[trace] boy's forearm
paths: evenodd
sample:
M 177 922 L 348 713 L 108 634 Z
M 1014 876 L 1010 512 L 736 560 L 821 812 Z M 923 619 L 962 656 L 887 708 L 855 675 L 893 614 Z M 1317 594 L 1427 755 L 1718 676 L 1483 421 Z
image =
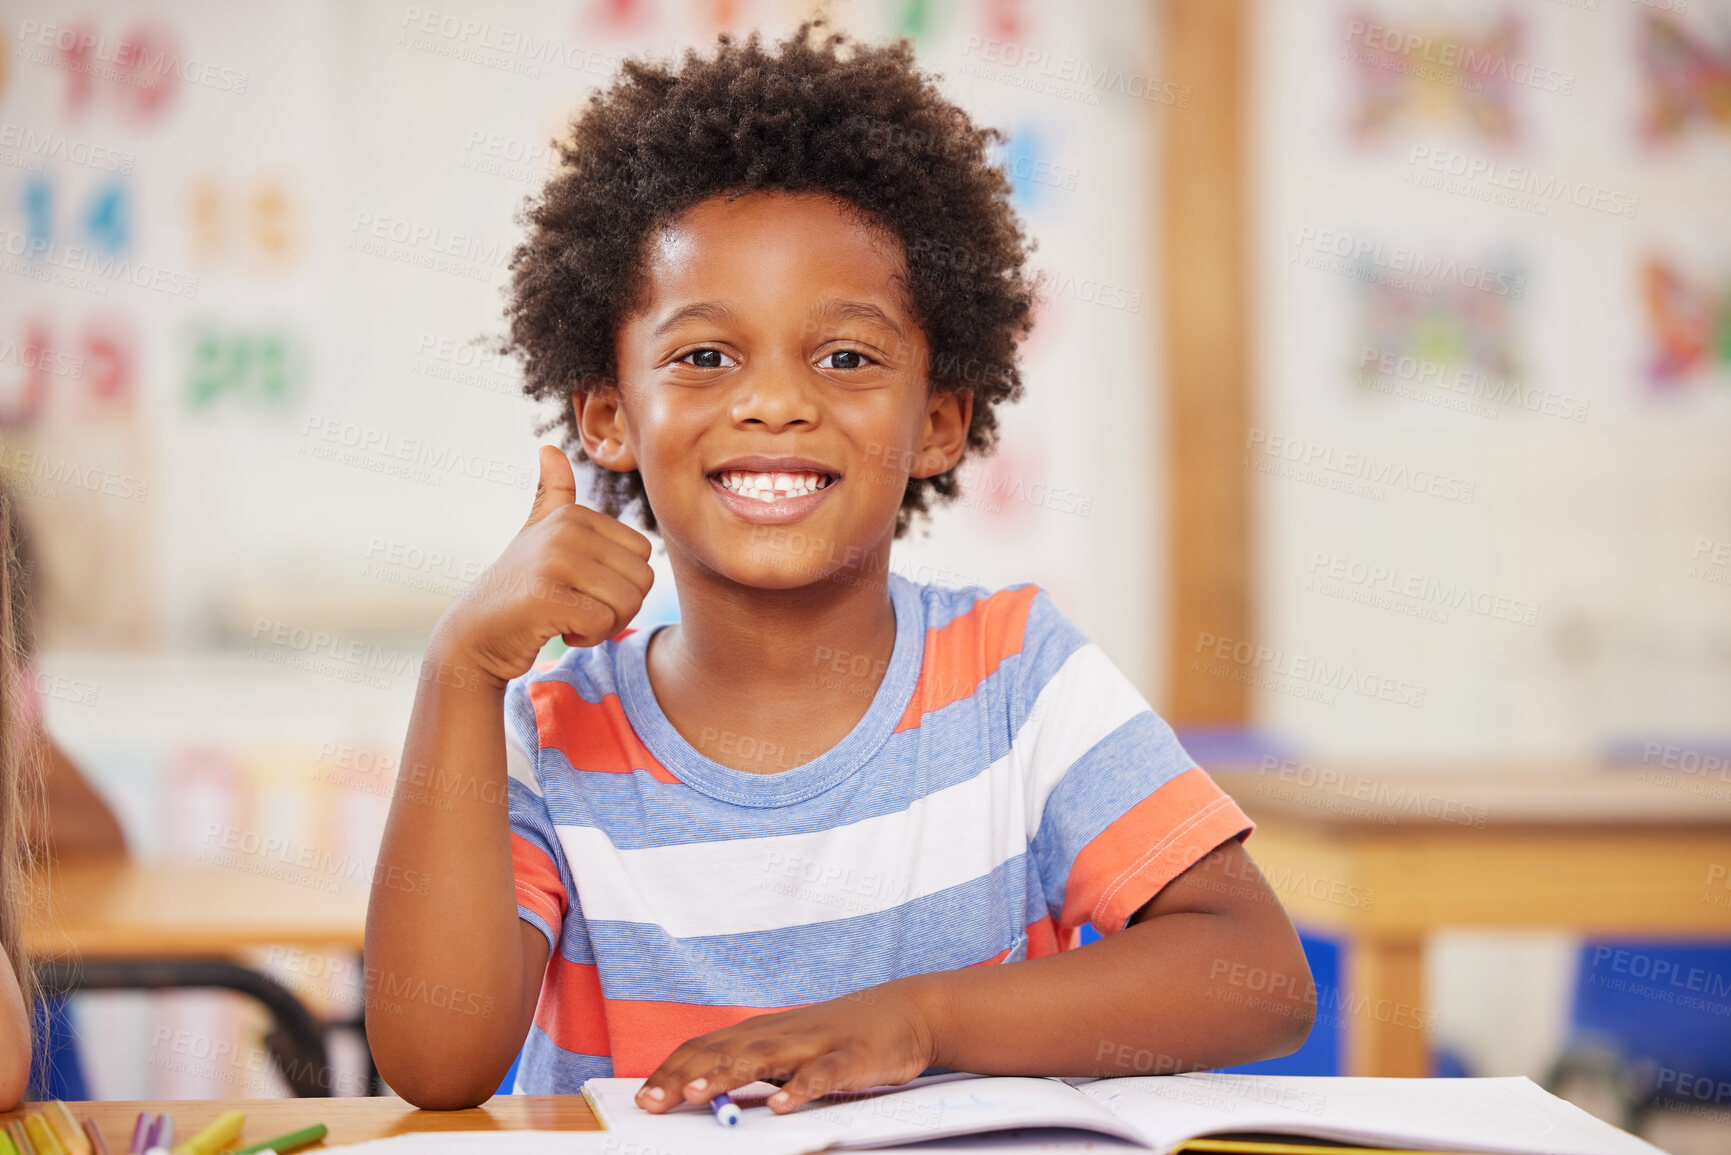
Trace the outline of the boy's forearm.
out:
M 1038 960 L 930 974 L 905 981 L 932 1026 L 937 1065 L 976 1073 L 1096 1076 L 1169 1073 L 1255 1061 L 1292 1052 L 1306 1037 L 1316 1006 L 1310 974 L 1283 915 L 1276 921 L 1187 911 L 1154 917 L 1085 947 Z M 1260 980 L 1252 986 L 1245 978 L 1254 968 Z
M 366 942 L 368 1035 L 382 1075 L 404 1096 L 422 1106 L 462 1106 L 489 1094 L 514 1058 L 533 1009 L 539 983 L 526 990 L 523 925 L 518 917 L 510 852 L 502 686 L 469 670 L 436 642 L 426 657 L 369 902 Z

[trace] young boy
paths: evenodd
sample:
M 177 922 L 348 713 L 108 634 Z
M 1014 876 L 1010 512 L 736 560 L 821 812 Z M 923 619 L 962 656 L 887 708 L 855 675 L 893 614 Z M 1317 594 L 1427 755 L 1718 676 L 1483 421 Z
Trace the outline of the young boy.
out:
M 1305 1038 L 1313 1005 L 1307 966 L 1287 918 L 1238 843 L 1251 824 L 1188 758 L 1136 690 L 1037 588 L 940 590 L 887 573 L 890 544 L 931 501 L 955 496 L 957 463 L 994 443 L 993 406 L 1020 395 L 1015 353 L 1033 302 L 1022 235 L 981 131 L 915 70 L 908 46 L 869 47 L 802 31 L 770 51 L 753 39 L 670 69 L 634 64 L 581 114 L 513 265 L 512 342 L 525 358 L 529 394 L 559 401 L 579 457 L 600 467 L 599 512 L 580 506 L 569 459 L 547 446 L 530 519 L 493 567 L 444 615 L 430 643 L 368 916 L 368 1033 L 381 1074 L 412 1103 L 452 1109 L 484 1101 L 525 1044 L 518 1090 L 569 1093 L 594 1075 L 647 1076 L 639 1105 L 655 1113 L 763 1078 L 784 1084 L 769 1105 L 786 1112 L 824 1092 L 903 1082 L 934 1066 L 993 1074 L 1133 1074 L 1231 1064 L 1288 1053 Z M 665 543 L 680 597 L 680 622 L 627 630 L 652 583 L 649 540 L 612 517 L 634 502 Z M 1293 997 L 1257 1000 L 1215 978 L 1249 967 Z M 550 668 L 529 672 L 552 635 L 573 647 Z M 1078 949 L 1085 921 L 1106 938 Z

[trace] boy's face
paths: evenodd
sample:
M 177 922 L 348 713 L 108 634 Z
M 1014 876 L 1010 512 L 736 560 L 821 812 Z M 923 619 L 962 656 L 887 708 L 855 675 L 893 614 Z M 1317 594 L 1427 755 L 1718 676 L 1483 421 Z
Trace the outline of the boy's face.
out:
M 644 307 L 624 321 L 617 336 L 618 393 L 575 398 L 587 455 L 609 469 L 638 469 L 668 548 L 735 582 L 763 588 L 791 588 L 850 569 L 883 568 L 908 476 L 932 476 L 952 468 L 961 457 L 971 414 L 971 395 L 928 389 L 928 344 L 904 300 L 901 244 L 828 196 L 759 192 L 730 201 L 714 197 L 687 211 L 650 241 Z

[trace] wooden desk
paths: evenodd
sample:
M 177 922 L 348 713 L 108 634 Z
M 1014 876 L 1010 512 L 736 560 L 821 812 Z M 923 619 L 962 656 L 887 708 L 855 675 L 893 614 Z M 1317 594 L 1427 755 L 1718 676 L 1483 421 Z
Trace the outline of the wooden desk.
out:
M 26 903 L 32 917 L 26 932 L 26 949 L 36 958 L 81 957 L 177 958 L 197 956 L 231 956 L 244 949 L 269 945 L 362 948 L 368 880 L 339 879 L 289 867 L 278 877 L 239 868 L 150 864 L 121 859 L 71 863 L 34 882 Z M 265 869 L 279 865 L 269 858 L 237 858 L 238 863 Z M 322 884 L 341 883 L 335 894 Z
M 1426 935 L 1444 927 L 1563 928 L 1597 936 L 1731 938 L 1731 889 L 1724 884 L 1731 862 L 1731 784 L 1665 770 L 1520 767 L 1419 768 L 1407 773 L 1285 764 L 1275 768 L 1210 772 L 1259 825 L 1246 846 L 1297 924 L 1342 938 L 1347 950 L 1342 1006 L 1318 1008 L 1318 1027 L 1344 1025 L 1349 1075 L 1428 1075 L 1428 1038 L 1434 1022 L 1426 1001 L 1423 948 Z
M 269 1008 L 278 1028 L 270 1037 L 269 1048 L 296 1094 L 315 1095 L 328 1091 L 329 1068 L 324 1039 L 331 1026 L 359 1024 L 319 1022 L 296 994 L 240 956 L 261 947 L 361 950 L 363 940 L 368 880 L 315 872 L 262 857 L 236 856 L 229 866 L 184 866 L 140 863 L 122 859 L 74 862 L 33 880 L 26 889 L 26 949 L 48 989 L 162 989 L 166 987 L 223 987 L 250 995 Z
M 227 1110 L 240 1109 L 247 1116 L 241 1144 L 249 1144 L 321 1122 L 330 1130 L 324 1145 L 348 1144 L 417 1131 L 598 1130 L 598 1125 L 581 1095 L 497 1096 L 477 1109 L 446 1112 L 422 1111 L 395 1097 L 221 1101 L 206 1100 L 70 1103 L 75 1119 L 95 1118 L 112 1153 L 125 1152 L 139 1111 L 172 1114 L 177 1138 L 186 1138 Z M 0 1125 L 27 1112 L 0 1113 Z

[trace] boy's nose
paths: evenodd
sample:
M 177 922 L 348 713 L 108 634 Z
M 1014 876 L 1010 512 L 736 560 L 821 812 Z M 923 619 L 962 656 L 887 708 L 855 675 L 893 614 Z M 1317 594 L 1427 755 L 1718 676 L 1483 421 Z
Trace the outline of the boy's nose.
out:
M 798 424 L 815 425 L 820 414 L 803 365 L 776 364 L 757 365 L 736 377 L 736 392 L 731 405 L 731 416 L 737 425 L 762 425 L 772 431 Z

